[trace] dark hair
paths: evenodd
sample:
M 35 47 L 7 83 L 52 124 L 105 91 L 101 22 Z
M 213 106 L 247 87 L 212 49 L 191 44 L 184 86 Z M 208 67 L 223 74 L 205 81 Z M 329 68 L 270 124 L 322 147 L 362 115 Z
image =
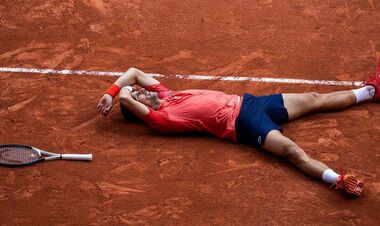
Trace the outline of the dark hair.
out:
M 120 107 L 121 113 L 124 118 L 125 119 L 131 122 L 135 123 L 139 123 L 143 122 L 143 120 L 135 115 L 125 107 L 121 104 L 120 103 Z

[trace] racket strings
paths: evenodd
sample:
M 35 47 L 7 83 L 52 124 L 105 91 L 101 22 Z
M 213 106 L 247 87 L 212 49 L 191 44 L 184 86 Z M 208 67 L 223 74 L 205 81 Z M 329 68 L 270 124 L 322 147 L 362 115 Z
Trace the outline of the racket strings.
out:
M 1 147 L 0 150 L 0 162 L 1 164 L 12 165 L 20 165 L 29 163 L 37 160 L 41 157 L 40 156 L 38 152 L 30 148 L 22 147 Z

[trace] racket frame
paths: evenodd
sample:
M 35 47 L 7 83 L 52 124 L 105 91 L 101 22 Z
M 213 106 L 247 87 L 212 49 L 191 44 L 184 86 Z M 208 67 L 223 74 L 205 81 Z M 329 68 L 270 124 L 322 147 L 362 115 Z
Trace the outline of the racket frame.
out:
M 25 148 L 32 149 L 38 153 L 39 157 L 39 158 L 33 161 L 27 163 L 15 165 L 10 164 L 6 164 L 0 163 L 0 165 L 8 167 L 17 167 L 26 166 L 34 164 L 38 162 L 54 160 L 73 160 L 88 161 L 92 161 L 92 154 L 61 154 L 50 152 L 45 151 L 31 146 L 19 144 L 1 144 L 0 147 L 20 147 Z M 41 156 L 44 155 L 48 157 Z

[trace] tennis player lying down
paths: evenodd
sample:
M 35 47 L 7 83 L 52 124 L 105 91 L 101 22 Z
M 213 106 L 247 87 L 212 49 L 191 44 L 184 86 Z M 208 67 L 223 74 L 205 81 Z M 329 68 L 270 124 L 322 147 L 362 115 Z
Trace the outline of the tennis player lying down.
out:
M 136 116 L 154 130 L 163 133 L 176 133 L 200 131 L 209 133 L 218 137 L 262 147 L 266 150 L 287 159 L 305 173 L 309 175 L 320 179 L 355 196 L 361 196 L 364 183 L 351 174 L 339 175 L 323 163 L 310 157 L 294 142 L 282 134 L 282 130 L 279 125 L 309 113 L 316 112 L 324 112 L 341 110 L 363 101 L 380 100 L 380 71 L 361 88 L 353 90 L 335 92 L 326 94 L 313 93 L 287 94 L 277 94 L 266 96 L 254 96 L 246 93 L 243 98 L 236 95 L 228 95 L 222 92 L 209 90 L 190 90 L 174 91 L 169 89 L 155 79 L 134 68 L 130 68 L 127 72 L 122 75 L 108 90 L 101 99 L 98 105 L 99 112 L 105 116 L 111 111 L 114 97 L 119 94 L 122 113 L 128 120 Z M 136 84 L 143 88 L 136 90 L 131 87 Z

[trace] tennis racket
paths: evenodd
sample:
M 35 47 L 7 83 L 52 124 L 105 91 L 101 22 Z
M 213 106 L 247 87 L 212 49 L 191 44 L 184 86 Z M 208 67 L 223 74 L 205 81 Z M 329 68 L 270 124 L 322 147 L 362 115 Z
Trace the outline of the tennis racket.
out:
M 15 167 L 30 165 L 40 162 L 44 161 L 55 160 L 75 160 L 88 161 L 92 161 L 92 154 L 60 154 L 48 152 L 30 146 L 17 144 L 5 144 L 0 146 L 0 165 L 4 166 Z

